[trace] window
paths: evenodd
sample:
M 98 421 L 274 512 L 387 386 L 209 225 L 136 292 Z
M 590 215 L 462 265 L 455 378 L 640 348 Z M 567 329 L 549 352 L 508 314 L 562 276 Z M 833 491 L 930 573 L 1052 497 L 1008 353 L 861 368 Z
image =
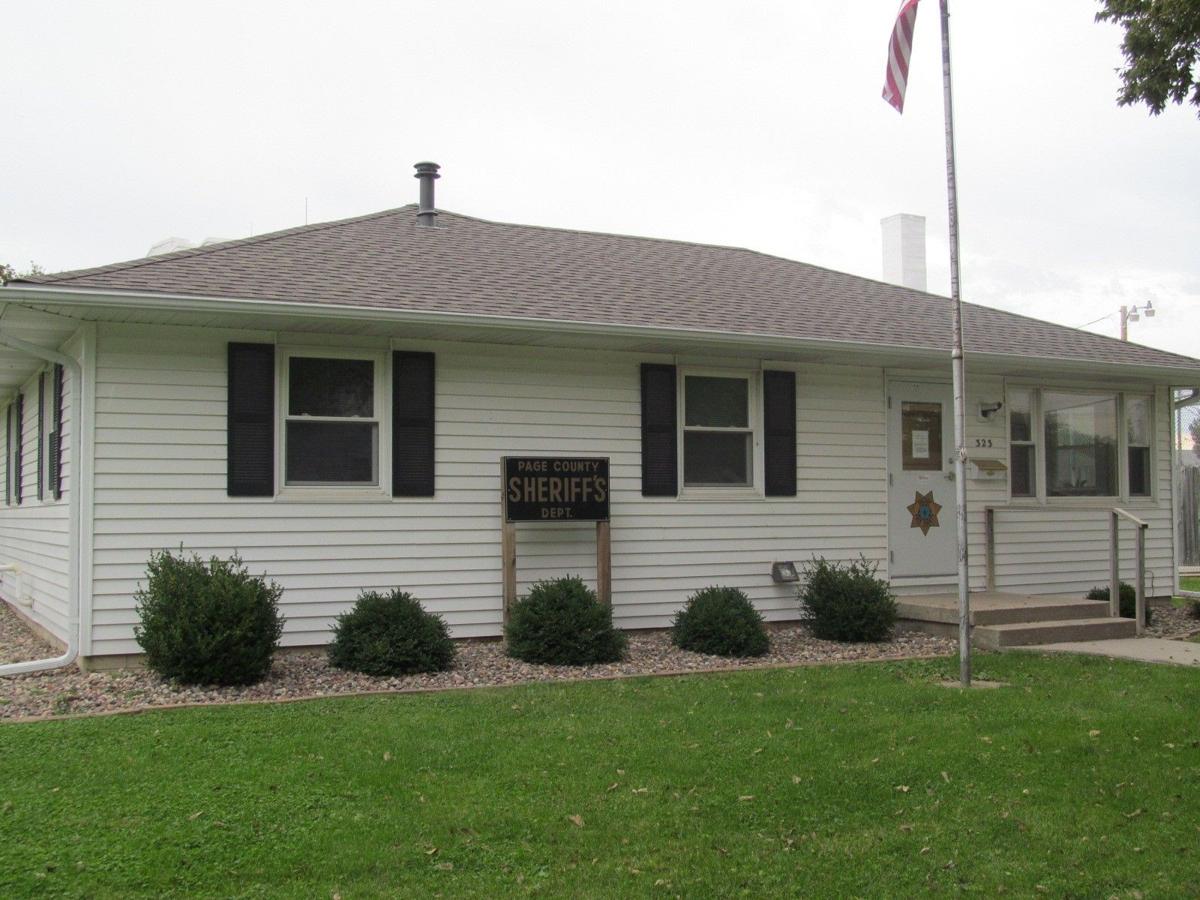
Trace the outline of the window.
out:
M 1013 388 L 1009 393 L 1010 464 L 1012 497 L 1035 497 L 1037 493 L 1036 464 L 1036 446 L 1034 442 L 1033 419 L 1033 393 L 1031 389 Z
M 289 486 L 334 485 L 379 485 L 380 360 L 371 354 L 360 357 L 332 357 L 294 353 L 285 356 L 284 411 L 284 483 Z
M 1008 392 L 1011 493 L 1012 498 L 1132 498 L 1152 496 L 1153 397 L 1145 394 L 1010 387 Z
M 904 401 L 901 406 L 902 450 L 902 470 L 907 471 L 931 471 L 940 472 L 942 468 L 942 404 L 934 402 L 916 402 Z
M 1109 394 L 1083 394 L 1047 391 L 1042 394 L 1046 453 L 1046 472 L 1047 494 L 1052 497 L 1090 496 L 1112 497 L 1118 495 L 1117 442 L 1117 397 Z
M 1151 420 L 1152 398 L 1148 396 L 1128 395 L 1125 400 L 1126 443 L 1128 462 L 1128 492 L 1131 497 L 1146 497 L 1151 495 Z
M 750 376 L 739 376 L 687 374 L 683 380 L 683 461 L 684 485 L 698 487 L 751 486 L 754 482 L 754 433 L 750 410 L 754 409 Z

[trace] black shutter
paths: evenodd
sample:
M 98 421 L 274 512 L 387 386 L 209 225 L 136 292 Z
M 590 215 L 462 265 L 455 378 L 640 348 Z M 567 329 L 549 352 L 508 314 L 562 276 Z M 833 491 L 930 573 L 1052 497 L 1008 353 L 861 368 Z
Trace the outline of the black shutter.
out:
M 766 496 L 795 496 L 797 492 L 796 471 L 796 388 L 794 371 L 763 371 L 764 450 L 765 492 Z
M 5 491 L 5 505 L 11 505 L 12 499 L 12 473 L 13 463 L 12 440 L 12 403 L 6 407 L 5 460 L 5 472 L 6 476 Z
M 275 424 L 275 347 L 269 344 L 228 343 L 227 469 L 227 492 L 229 496 L 274 496 L 275 448 L 274 444 Z
M 44 413 L 45 373 L 41 372 L 39 376 L 38 385 L 38 404 L 36 425 L 37 429 L 37 460 L 36 485 L 37 499 L 40 501 L 44 499 L 44 452 L 45 434 Z
M 392 358 L 392 442 L 393 496 L 418 497 L 433 497 L 435 492 L 435 358 L 432 353 L 395 351 Z
M 678 492 L 678 459 L 676 372 L 675 366 L 658 364 L 641 364 L 642 491 L 643 496 L 676 496 Z
M 64 386 L 64 367 L 60 364 L 55 364 L 53 371 L 53 411 L 51 440 L 50 445 L 50 476 L 52 495 L 56 501 L 62 498 L 62 437 Z
M 18 394 L 16 399 L 14 462 L 14 498 L 18 506 L 22 503 L 23 491 L 22 477 L 23 461 L 24 394 Z

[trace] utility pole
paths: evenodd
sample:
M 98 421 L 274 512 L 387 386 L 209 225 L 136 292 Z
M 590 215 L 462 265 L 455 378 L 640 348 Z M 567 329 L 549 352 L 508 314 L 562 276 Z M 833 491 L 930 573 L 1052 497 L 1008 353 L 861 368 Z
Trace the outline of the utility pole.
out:
M 1124 305 L 1120 306 L 1120 339 L 1128 342 L 1128 323 L 1131 321 L 1135 322 L 1140 320 L 1142 313 L 1148 318 L 1154 317 L 1156 313 L 1151 301 L 1147 301 L 1143 306 L 1135 304 L 1131 306 Z

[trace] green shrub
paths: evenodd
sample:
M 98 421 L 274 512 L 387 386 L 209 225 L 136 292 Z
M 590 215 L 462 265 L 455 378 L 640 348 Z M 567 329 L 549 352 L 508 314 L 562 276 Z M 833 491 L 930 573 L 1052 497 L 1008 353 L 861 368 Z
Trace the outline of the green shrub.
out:
M 1125 618 L 1136 619 L 1136 590 L 1134 586 L 1125 582 L 1121 582 L 1119 590 L 1119 615 Z M 1086 594 L 1086 599 L 1093 600 L 1098 600 L 1108 603 L 1110 598 L 1110 587 L 1094 587 Z M 1145 609 L 1145 625 L 1150 625 L 1152 617 L 1152 610 L 1147 602 Z
M 684 608 L 675 615 L 672 630 L 672 641 L 677 647 L 695 652 L 728 657 L 755 657 L 764 655 L 768 651 L 769 642 L 762 618 L 743 592 L 735 588 L 709 587 L 692 595 Z
M 391 676 L 448 670 L 454 661 L 455 649 L 442 618 L 426 611 L 410 594 L 395 589 L 388 593 L 363 592 L 350 611 L 338 617 L 334 628 L 334 638 L 328 649 L 329 661 L 335 667 L 377 676 Z
M 1187 602 L 1187 612 L 1190 617 L 1194 619 L 1200 619 L 1200 598 L 1189 598 Z
M 617 661 L 623 657 L 627 641 L 624 634 L 613 627 L 611 607 L 601 603 L 579 577 L 574 576 L 536 583 L 527 595 L 516 601 L 510 611 L 510 618 L 505 630 L 508 655 L 527 662 L 560 665 L 582 665 Z
M 880 642 L 890 639 L 897 616 L 896 602 L 887 583 L 875 577 L 877 566 L 862 558 L 849 563 L 829 562 L 822 558 L 809 561 L 803 568 L 803 584 L 798 593 L 804 607 L 803 617 L 817 638 L 848 642 Z
M 255 683 L 267 675 L 285 622 L 277 607 L 282 588 L 259 577 L 251 577 L 236 554 L 227 561 L 213 557 L 207 564 L 196 555 L 189 558 L 163 550 L 150 556 L 147 584 L 135 594 L 140 622 L 134 629 L 135 638 L 146 654 L 146 665 L 161 676 L 187 684 L 242 685 Z

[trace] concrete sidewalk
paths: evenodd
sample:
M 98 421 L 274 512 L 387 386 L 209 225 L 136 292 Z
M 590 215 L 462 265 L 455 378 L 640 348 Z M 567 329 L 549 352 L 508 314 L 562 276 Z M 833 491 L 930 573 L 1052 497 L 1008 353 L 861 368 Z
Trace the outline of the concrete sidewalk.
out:
M 1067 642 L 1016 647 L 1010 649 L 1025 651 L 1077 653 L 1163 664 L 1200 666 L 1200 643 L 1158 638 L 1125 638 L 1084 642 Z

